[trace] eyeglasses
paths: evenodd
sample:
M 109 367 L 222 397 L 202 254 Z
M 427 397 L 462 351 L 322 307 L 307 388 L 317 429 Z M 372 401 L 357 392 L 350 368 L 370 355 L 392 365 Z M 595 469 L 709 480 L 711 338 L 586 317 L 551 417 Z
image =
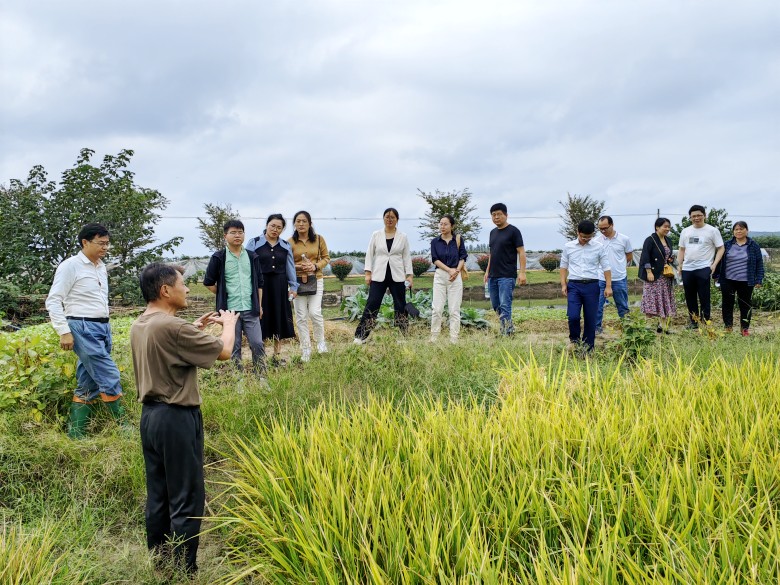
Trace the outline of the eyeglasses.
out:
M 100 247 L 106 249 L 110 248 L 110 242 L 108 241 L 102 241 L 92 240 L 89 242 Z
M 242 236 L 244 235 L 244 231 L 228 231 L 227 234 L 229 236 Z
M 693 214 L 689 216 L 692 219 L 701 219 L 705 217 L 703 214 Z
M 611 226 L 608 226 L 604 227 L 598 227 L 599 231 L 608 231 L 610 227 Z

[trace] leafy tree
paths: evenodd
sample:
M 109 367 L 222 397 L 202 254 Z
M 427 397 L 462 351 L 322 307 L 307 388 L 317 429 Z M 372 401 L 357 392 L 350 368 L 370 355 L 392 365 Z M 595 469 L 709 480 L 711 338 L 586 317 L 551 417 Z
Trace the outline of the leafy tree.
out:
M 467 187 L 463 189 L 447 192 L 443 192 L 437 189 L 434 193 L 426 193 L 418 188 L 419 195 L 430 207 L 419 226 L 421 239 L 432 239 L 439 235 L 439 222 L 442 216 L 448 214 L 453 216 L 456 221 L 455 232 L 461 235 L 464 242 L 477 241 L 481 228 L 478 220 L 473 214 L 477 207 L 471 203 L 472 194 Z
M 13 213 L 5 213 L 0 220 L 0 248 L 3 260 L 0 264 L 0 278 L 24 275 L 16 280 L 24 293 L 44 291 L 50 285 L 57 265 L 80 249 L 77 237 L 79 229 L 86 223 L 97 222 L 106 226 L 111 234 L 111 247 L 107 260 L 112 293 L 115 297 L 123 289 L 138 291 L 135 276 L 140 268 L 174 249 L 182 240 L 179 236 L 162 243 L 155 242 L 154 227 L 161 219 L 158 211 L 166 208 L 169 202 L 159 191 L 134 185 L 132 172 L 127 169 L 133 150 L 122 150 L 116 156 L 106 155 L 99 167 L 91 164 L 93 149 L 81 149 L 74 166 L 63 173 L 59 184 L 48 180 L 46 171 L 39 165 L 32 168 L 26 181 L 12 180 L 9 187 L 0 189 L 3 204 L 12 206 Z
M 773 248 L 775 249 L 780 248 L 780 235 L 775 235 L 768 234 L 752 237 L 758 245 L 764 248 Z
M 728 219 L 728 215 L 725 209 L 712 208 L 707 212 L 706 222 L 719 230 L 724 240 L 731 239 L 733 235 L 732 230 L 732 222 Z M 686 216 L 681 218 L 680 223 L 676 224 L 671 230 L 668 237 L 670 242 L 675 248 L 678 247 L 681 230 L 693 224 L 689 218 Z
M 573 195 L 567 192 L 567 197 L 566 201 L 558 201 L 563 209 L 563 213 L 559 216 L 562 220 L 562 227 L 557 231 L 568 240 L 577 239 L 577 227 L 580 221 L 586 220 L 590 220 L 595 223 L 602 214 L 605 207 L 605 202 L 594 199 L 589 195 Z
M 210 252 L 215 252 L 222 249 L 225 245 L 223 226 L 229 220 L 237 218 L 241 213 L 232 209 L 231 204 L 214 204 L 206 203 L 204 207 L 206 218 L 198 218 L 198 228 L 201 233 L 200 240 Z

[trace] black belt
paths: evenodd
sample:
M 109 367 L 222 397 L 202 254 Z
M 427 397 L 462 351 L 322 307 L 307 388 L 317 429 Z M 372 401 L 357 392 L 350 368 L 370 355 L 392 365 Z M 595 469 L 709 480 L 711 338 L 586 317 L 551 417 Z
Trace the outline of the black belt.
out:
M 598 282 L 598 280 L 596 279 L 584 279 L 578 280 L 574 279 L 570 279 L 569 282 L 572 282 L 582 284 L 589 284 Z
M 109 323 L 109 318 L 105 317 L 86 317 L 70 316 L 66 316 L 66 319 L 71 320 L 77 320 L 90 322 L 105 323 Z

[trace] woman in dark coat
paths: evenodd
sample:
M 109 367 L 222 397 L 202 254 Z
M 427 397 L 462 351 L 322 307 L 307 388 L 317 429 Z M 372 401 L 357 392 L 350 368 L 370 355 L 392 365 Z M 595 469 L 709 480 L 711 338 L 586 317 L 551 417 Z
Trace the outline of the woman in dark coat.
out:
M 722 314 L 724 325 L 728 331 L 732 331 L 735 298 L 738 302 L 740 313 L 740 329 L 743 336 L 748 336 L 752 310 L 752 295 L 754 287 L 761 287 L 764 277 L 764 266 L 760 247 L 754 240 L 748 237 L 748 227 L 746 222 L 738 221 L 733 224 L 733 232 L 734 236 L 731 240 L 724 243 L 725 249 L 724 254 L 713 276 L 720 284 L 722 295 Z
M 647 237 L 644 242 L 639 264 L 638 276 L 644 283 L 641 305 L 641 312 L 650 317 L 658 318 L 657 332 L 669 333 L 669 328 L 672 317 L 676 315 L 676 305 L 673 289 L 675 278 L 664 276 L 664 265 L 672 266 L 673 256 L 672 247 L 667 238 L 671 228 L 670 220 L 666 218 L 658 218 L 655 222 L 655 233 Z

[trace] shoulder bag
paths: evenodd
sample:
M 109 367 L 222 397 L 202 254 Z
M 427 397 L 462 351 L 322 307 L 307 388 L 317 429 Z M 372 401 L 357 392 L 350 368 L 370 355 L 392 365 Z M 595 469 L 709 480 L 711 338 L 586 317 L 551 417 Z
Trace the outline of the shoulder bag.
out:
M 463 281 L 467 280 L 469 277 L 469 273 L 465 265 L 465 260 L 464 263 L 460 270 L 461 277 Z M 456 233 L 456 245 L 459 251 L 460 245 L 460 235 Z
M 663 249 L 659 245 L 657 240 L 653 240 L 656 246 L 664 259 L 664 265 L 662 275 L 667 278 L 675 278 L 675 273 L 673 267 L 666 260 L 665 255 Z

